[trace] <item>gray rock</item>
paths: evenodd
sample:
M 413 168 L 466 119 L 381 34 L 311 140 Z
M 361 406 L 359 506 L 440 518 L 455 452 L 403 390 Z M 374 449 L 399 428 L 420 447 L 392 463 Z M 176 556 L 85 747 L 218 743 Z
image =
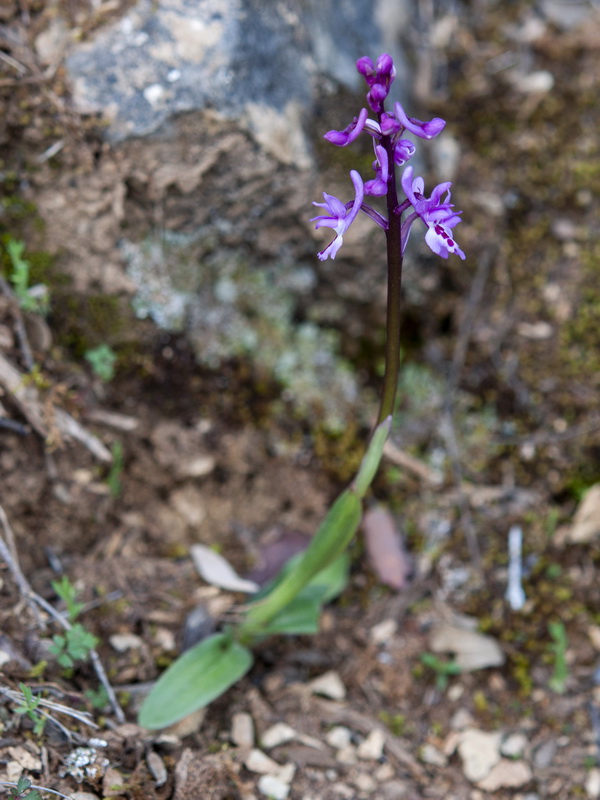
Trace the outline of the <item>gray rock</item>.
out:
M 414 0 L 357 0 L 341 3 L 324 0 L 141 0 L 114 22 L 97 30 L 84 42 L 70 44 L 65 63 L 75 111 L 101 117 L 100 135 L 106 140 L 87 169 L 64 170 L 34 198 L 40 215 L 47 223 L 46 251 L 59 255 L 61 268 L 73 278 L 73 289 L 128 294 L 137 312 L 167 330 L 187 333 L 200 362 L 214 368 L 233 357 L 249 360 L 260 374 L 273 377 L 302 416 L 320 415 L 328 426 L 341 429 L 357 397 L 356 378 L 341 357 L 336 328 L 344 324 L 352 336 L 364 335 L 370 316 L 349 313 L 347 302 L 380 304 L 385 280 L 385 248 L 380 231 L 366 220 L 356 224 L 353 244 L 335 264 L 319 264 L 315 256 L 326 238 L 308 222 L 324 189 L 347 199 L 352 191 L 347 166 L 336 170 L 333 182 L 316 178 L 314 145 L 328 129 L 346 126 L 364 102 L 363 83 L 354 66 L 358 56 L 391 52 L 399 71 L 392 97 L 401 99 L 408 74 L 396 42 Z M 335 291 L 318 292 L 324 284 L 335 285 Z M 334 160 L 340 153 L 331 146 L 327 156 Z
M 108 114 L 107 139 L 114 141 L 152 133 L 179 112 L 211 108 L 224 117 L 238 120 L 245 113 L 248 126 L 260 133 L 266 109 L 278 116 L 293 104 L 305 110 L 314 106 L 315 86 L 326 76 L 355 89 L 359 82 L 354 66 L 357 57 L 364 53 L 378 54 L 384 42 L 371 1 L 336 3 L 332 0 L 309 0 L 280 2 L 257 0 L 141 0 L 119 20 L 73 51 L 65 63 L 74 87 L 75 106 L 80 112 Z M 308 158 L 306 153 L 296 153 L 296 157 Z

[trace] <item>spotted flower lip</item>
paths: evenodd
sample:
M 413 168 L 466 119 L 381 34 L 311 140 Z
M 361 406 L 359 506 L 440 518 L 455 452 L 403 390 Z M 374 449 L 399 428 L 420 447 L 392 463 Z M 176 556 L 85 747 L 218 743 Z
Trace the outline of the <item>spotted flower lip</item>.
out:
M 401 104 L 397 101 L 394 106 L 395 115 L 400 124 L 408 131 L 421 138 L 426 139 L 430 139 L 435 137 L 445 128 L 446 124 L 445 120 L 438 118 L 434 118 L 429 121 L 422 121 L 415 118 L 411 118 L 407 116 Z
M 411 204 L 414 210 L 404 222 L 402 226 L 402 252 L 404 252 L 413 223 L 419 218 L 426 224 L 428 229 L 424 239 L 433 252 L 446 259 L 450 254 L 455 254 L 464 260 L 466 256 L 452 236 L 451 231 L 461 220 L 460 216 L 461 212 L 454 211 L 454 206 L 451 202 L 450 182 L 445 182 L 435 187 L 428 199 L 424 194 L 424 180 L 420 177 L 413 178 L 413 169 L 410 165 L 404 170 L 401 181 L 402 186 L 407 198 L 407 205 Z M 441 201 L 445 191 L 447 196 Z
M 318 253 L 319 260 L 323 261 L 330 257 L 333 261 L 342 244 L 344 235 L 356 217 L 361 207 L 364 197 L 364 186 L 360 174 L 353 169 L 350 174 L 355 190 L 355 201 L 345 204 L 336 197 L 323 192 L 324 203 L 313 202 L 313 205 L 326 209 L 329 213 L 315 217 L 310 220 L 316 222 L 315 228 L 330 227 L 334 229 L 336 236 L 327 247 Z

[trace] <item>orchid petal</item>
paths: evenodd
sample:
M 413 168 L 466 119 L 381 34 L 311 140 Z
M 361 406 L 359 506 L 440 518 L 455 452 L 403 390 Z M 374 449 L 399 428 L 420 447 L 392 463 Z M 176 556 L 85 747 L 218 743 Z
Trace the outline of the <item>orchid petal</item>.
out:
M 335 145 L 343 147 L 354 141 L 360 134 L 364 128 L 367 120 L 368 112 L 366 108 L 362 108 L 358 117 L 354 118 L 353 122 L 342 131 L 331 130 L 323 136 L 325 139 Z
M 420 138 L 427 139 L 435 138 L 444 128 L 446 123 L 443 119 L 437 118 L 425 122 L 414 118 L 409 118 L 406 114 L 401 104 L 397 101 L 394 106 L 396 117 L 404 128 Z

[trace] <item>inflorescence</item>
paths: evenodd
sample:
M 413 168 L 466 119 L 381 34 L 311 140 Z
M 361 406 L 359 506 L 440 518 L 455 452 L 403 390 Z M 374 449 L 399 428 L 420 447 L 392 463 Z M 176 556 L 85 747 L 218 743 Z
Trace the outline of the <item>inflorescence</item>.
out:
M 397 71 L 390 55 L 382 54 L 375 66 L 369 57 L 363 57 L 357 61 L 357 71 L 364 76 L 369 89 L 366 101 L 378 119 L 369 119 L 367 107 L 342 131 L 329 131 L 324 137 L 335 146 L 345 147 L 364 133 L 372 137 L 375 156 L 373 167 L 376 177 L 365 182 L 356 170 L 351 170 L 350 175 L 355 191 L 355 199 L 347 203 L 324 192 L 324 203 L 312 203 L 327 212 L 313 218 L 317 228 L 330 226 L 337 235 L 318 255 L 319 260 L 334 259 L 343 242 L 343 237 L 360 211 L 364 212 L 387 232 L 390 227 L 390 216 L 386 217 L 364 202 L 365 196 L 393 198 L 393 203 L 388 203 L 389 213 L 401 221 L 400 236 L 400 258 L 404 253 L 412 226 L 417 219 L 421 219 L 427 227 L 425 241 L 434 253 L 446 259 L 451 252 L 464 259 L 465 255 L 453 238 L 452 229 L 462 220 L 451 202 L 450 181 L 437 185 L 428 198 L 425 193 L 423 177 L 413 177 L 413 166 L 406 166 L 400 182 L 406 198 L 398 204 L 394 165 L 404 165 L 415 154 L 415 145 L 402 134 L 409 133 L 421 139 L 432 139 L 444 129 L 446 122 L 438 117 L 425 122 L 407 116 L 401 104 L 396 101 L 393 114 L 384 111 L 384 104 Z M 409 209 L 413 210 L 402 221 L 402 214 Z

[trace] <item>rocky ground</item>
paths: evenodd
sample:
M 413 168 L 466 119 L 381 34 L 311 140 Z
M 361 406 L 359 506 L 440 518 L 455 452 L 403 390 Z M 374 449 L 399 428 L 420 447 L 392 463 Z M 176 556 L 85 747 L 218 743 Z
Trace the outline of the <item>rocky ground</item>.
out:
M 149 733 L 136 725 L 136 712 L 147 690 L 202 620 L 217 623 L 239 598 L 203 582 L 188 553 L 195 542 L 216 546 L 242 575 L 257 570 L 278 544 L 287 554 L 312 533 L 354 466 L 366 434 L 358 415 L 336 437 L 286 412 L 276 385 L 233 361 L 216 370 L 197 367 L 187 342 L 129 318 L 121 299 L 74 292 L 44 249 L 34 196 L 52 184 L 53 173 L 102 156 L 96 130 L 71 116 L 61 68 L 48 72 L 37 64 L 34 42 L 50 23 L 43 4 L 10 4 L 1 12 L 2 182 L 4 194 L 0 223 L 5 277 L 12 271 L 6 248 L 13 239 L 26 241 L 33 281 L 48 284 L 52 309 L 47 317 L 20 307 L 6 280 L 0 287 L 0 437 L 2 564 L 0 575 L 0 781 L 15 783 L 21 777 L 79 800 L 104 797 L 233 800 L 256 798 L 328 799 L 600 797 L 600 601 L 596 571 L 600 557 L 599 291 L 597 230 L 600 18 L 592 3 L 491 3 L 472 0 L 432 24 L 420 3 L 417 95 L 427 104 L 423 112 L 449 118 L 448 139 L 458 147 L 435 151 L 439 169 L 453 171 L 455 203 L 465 211 L 459 239 L 468 261 L 439 263 L 417 250 L 409 267 L 405 320 L 406 359 L 398 420 L 373 495 L 385 508 L 354 545 L 351 579 L 340 599 L 326 609 L 318 636 L 266 641 L 250 674 L 205 711 L 166 731 Z M 84 604 L 78 621 L 97 638 L 95 656 L 65 667 L 49 649 L 52 636 L 62 635 L 67 608 L 51 585 L 66 575 Z M 350 347 L 368 399 L 377 388 L 376 335 Z M 510 529 L 523 532 L 523 594 L 507 594 Z M 106 340 L 117 352 L 116 375 L 107 382 L 95 376 L 83 353 Z M 68 11 L 85 36 L 117 11 L 107 2 L 98 13 L 74 1 Z M 390 524 L 403 546 L 394 548 L 391 576 L 371 543 Z M 23 714 L 28 688 L 44 702 Z M 20 30 L 20 45 L 7 40 L 7 31 Z M 47 153 L 54 141 L 64 141 L 61 153 Z

